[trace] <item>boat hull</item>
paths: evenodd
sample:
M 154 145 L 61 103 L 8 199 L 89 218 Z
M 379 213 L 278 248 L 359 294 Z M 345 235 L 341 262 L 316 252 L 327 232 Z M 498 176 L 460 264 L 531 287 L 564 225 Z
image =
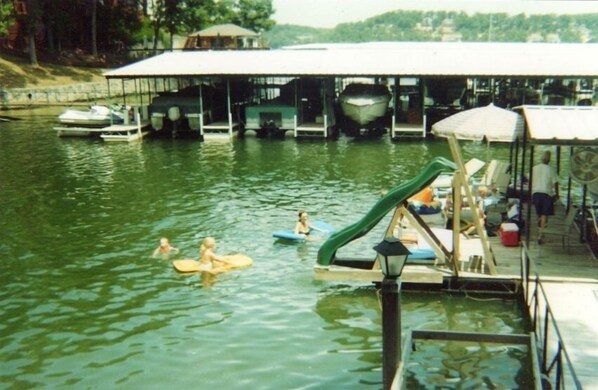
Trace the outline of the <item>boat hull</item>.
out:
M 389 91 L 385 86 L 380 85 L 358 84 L 351 84 L 339 95 L 339 103 L 343 114 L 355 122 L 360 125 L 366 125 L 383 116 L 387 113 L 388 105 L 391 98 Z
M 92 106 L 89 111 L 85 111 L 69 109 L 67 110 L 58 117 L 58 121 L 63 125 L 67 126 L 86 127 L 92 128 L 103 127 L 113 124 L 119 124 L 124 122 L 124 114 L 116 112 L 104 106 Z

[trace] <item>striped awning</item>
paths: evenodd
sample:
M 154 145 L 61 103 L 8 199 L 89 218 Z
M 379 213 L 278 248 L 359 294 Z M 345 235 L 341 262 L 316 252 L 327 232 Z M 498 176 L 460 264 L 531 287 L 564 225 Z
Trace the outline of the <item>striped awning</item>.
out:
M 531 143 L 540 144 L 569 145 L 589 145 L 598 146 L 598 107 L 586 106 L 532 106 L 524 105 L 514 108 L 521 112 L 525 120 L 527 129 L 527 138 Z

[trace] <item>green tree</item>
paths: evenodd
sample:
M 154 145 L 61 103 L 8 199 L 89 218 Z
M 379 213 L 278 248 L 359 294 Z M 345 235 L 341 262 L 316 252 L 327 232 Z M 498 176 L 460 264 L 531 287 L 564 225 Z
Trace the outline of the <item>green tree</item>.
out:
M 160 36 L 160 31 L 163 26 L 165 22 L 166 16 L 166 7 L 165 0 L 152 0 L 153 17 L 152 21 L 153 33 L 153 48 L 154 54 L 157 50 L 157 46 Z
M 212 0 L 187 0 L 185 6 L 185 11 L 182 16 L 182 21 L 179 33 L 189 33 L 204 29 L 210 25 L 214 24 L 214 22 L 219 16 L 219 10 L 217 4 Z
M 7 0 L 0 0 L 0 36 L 6 35 L 10 26 L 14 21 L 14 15 L 13 11 L 14 9 L 11 1 Z
M 178 31 L 179 26 L 181 25 L 184 20 L 185 2 L 181 0 L 165 0 L 165 9 L 164 7 L 165 15 L 165 26 L 170 36 L 170 45 L 171 51 L 173 48 L 173 40 L 174 36 Z
M 238 0 L 235 5 L 235 14 L 232 22 L 238 25 L 260 33 L 269 30 L 275 25 L 275 21 L 270 18 L 274 14 L 274 9 L 271 0 Z

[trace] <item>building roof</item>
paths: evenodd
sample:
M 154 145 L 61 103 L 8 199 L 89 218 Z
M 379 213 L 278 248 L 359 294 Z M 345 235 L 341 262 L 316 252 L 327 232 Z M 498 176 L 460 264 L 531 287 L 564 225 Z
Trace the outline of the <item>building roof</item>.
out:
M 106 78 L 184 77 L 235 76 L 444 76 L 467 77 L 598 77 L 598 44 L 499 43 L 390 42 L 386 43 L 327 45 L 316 45 L 310 48 L 295 48 L 259 51 L 221 51 L 169 52 L 105 73 Z
M 533 106 L 523 105 L 514 109 L 520 110 L 525 119 L 527 131 L 527 139 L 534 144 L 567 145 L 583 145 L 598 146 L 598 107 L 586 106 Z
M 226 36 L 230 37 L 249 36 L 259 36 L 259 34 L 251 30 L 246 29 L 241 27 L 234 24 L 222 24 L 209 27 L 205 29 L 189 34 L 191 36 L 195 36 L 199 35 L 205 37 L 209 37 Z

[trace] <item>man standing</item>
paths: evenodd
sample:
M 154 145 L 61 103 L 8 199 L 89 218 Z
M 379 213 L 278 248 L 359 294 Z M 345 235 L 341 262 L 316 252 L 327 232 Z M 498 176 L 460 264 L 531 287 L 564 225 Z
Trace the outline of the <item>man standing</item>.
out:
M 532 199 L 538 219 L 537 223 L 539 229 L 538 244 L 543 244 L 543 230 L 547 225 L 549 216 L 554 214 L 554 203 L 559 195 L 559 190 L 558 177 L 554 169 L 549 165 L 551 156 L 551 151 L 545 151 L 542 156 L 541 163 L 534 166 L 532 173 Z

